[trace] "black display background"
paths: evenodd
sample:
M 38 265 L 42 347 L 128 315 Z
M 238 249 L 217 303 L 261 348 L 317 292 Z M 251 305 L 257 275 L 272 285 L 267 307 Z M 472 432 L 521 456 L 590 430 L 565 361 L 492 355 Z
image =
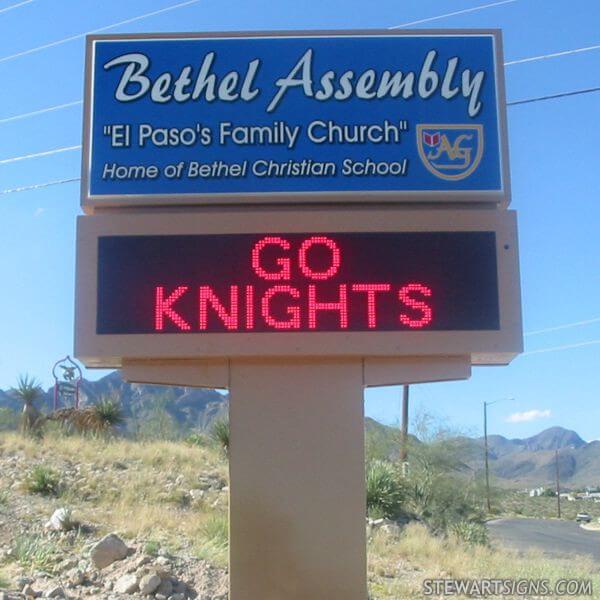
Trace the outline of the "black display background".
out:
M 349 328 L 341 331 L 367 331 L 499 330 L 499 312 L 495 232 L 382 232 L 378 233 L 297 233 L 141 236 L 111 236 L 98 238 L 98 285 L 97 334 L 157 333 L 154 329 L 155 286 L 164 286 L 167 296 L 179 285 L 187 285 L 191 289 L 172 306 L 192 327 L 191 333 L 201 333 L 198 328 L 198 285 L 211 285 L 225 307 L 229 307 L 229 285 L 240 285 L 239 332 L 245 332 L 244 285 L 255 285 L 255 332 L 278 332 L 265 323 L 260 313 L 260 297 L 271 285 L 292 285 L 300 291 L 301 331 L 340 331 L 338 313 L 319 310 L 316 330 L 308 330 L 308 284 L 317 285 L 317 299 L 322 302 L 338 300 L 339 284 L 349 284 Z M 297 260 L 298 250 L 303 240 L 314 235 L 323 235 L 334 240 L 341 250 L 341 265 L 336 275 L 326 281 L 310 281 L 300 271 Z M 268 235 L 281 237 L 291 242 L 292 250 L 284 254 L 292 261 L 291 281 L 264 281 L 253 271 L 250 254 L 255 243 Z M 407 283 L 420 283 L 432 289 L 432 296 L 425 300 L 433 310 L 432 322 L 420 329 L 411 329 L 399 321 L 400 311 L 416 319 L 421 313 L 405 307 L 398 299 L 398 289 Z M 350 285 L 355 283 L 391 283 L 393 292 L 377 294 L 377 328 L 369 330 L 367 322 L 366 294 L 350 291 Z M 316 247 L 309 251 L 310 264 L 315 269 L 327 269 L 330 253 Z M 279 248 L 266 247 L 261 254 L 266 269 L 275 269 L 275 258 L 283 253 Z M 286 319 L 286 306 L 291 300 L 286 296 L 278 296 L 272 303 L 274 317 Z M 208 333 L 229 332 L 213 310 L 209 310 Z M 163 333 L 185 333 L 166 318 Z

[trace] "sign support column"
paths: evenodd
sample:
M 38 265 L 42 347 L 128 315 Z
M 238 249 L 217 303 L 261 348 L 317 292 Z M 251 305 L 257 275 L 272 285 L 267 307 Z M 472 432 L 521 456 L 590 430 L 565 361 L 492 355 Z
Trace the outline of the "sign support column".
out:
M 364 415 L 362 361 L 356 360 L 232 361 L 230 373 L 230 547 L 230 600 L 363 600 L 367 597 L 364 450 Z

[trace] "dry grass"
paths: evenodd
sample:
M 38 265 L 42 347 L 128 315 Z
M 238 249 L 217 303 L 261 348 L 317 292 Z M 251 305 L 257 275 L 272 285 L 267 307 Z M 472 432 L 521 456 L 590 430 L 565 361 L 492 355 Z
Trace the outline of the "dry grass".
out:
M 445 539 L 432 536 L 425 527 L 419 524 L 411 524 L 405 528 L 399 539 L 395 539 L 386 534 L 378 533 L 369 542 L 369 572 L 372 595 L 378 600 L 423 598 L 421 587 L 424 579 L 437 578 L 479 579 L 483 578 L 506 579 L 547 579 L 553 582 L 564 578 L 592 579 L 595 592 L 594 598 L 600 597 L 600 567 L 591 561 L 579 558 L 569 561 L 562 561 L 545 557 L 540 553 L 531 552 L 524 556 L 503 548 L 480 546 L 471 546 L 452 538 Z
M 61 502 L 73 510 L 79 521 L 99 526 L 101 532 L 117 531 L 127 537 L 152 538 L 174 549 L 189 545 L 200 550 L 208 541 L 206 534 L 206 523 L 222 515 L 226 509 L 226 501 L 213 508 L 214 497 L 210 497 L 206 502 L 192 503 L 188 491 L 198 487 L 198 477 L 213 472 L 226 480 L 228 468 L 219 450 L 208 447 L 189 446 L 182 443 L 164 441 L 144 442 L 98 439 L 76 436 L 48 436 L 41 441 L 25 438 L 17 434 L 1 434 L 0 439 L 0 454 L 17 454 L 25 456 L 28 462 L 44 464 L 61 470 L 66 465 L 80 465 L 80 471 L 76 478 L 65 486 L 61 494 Z

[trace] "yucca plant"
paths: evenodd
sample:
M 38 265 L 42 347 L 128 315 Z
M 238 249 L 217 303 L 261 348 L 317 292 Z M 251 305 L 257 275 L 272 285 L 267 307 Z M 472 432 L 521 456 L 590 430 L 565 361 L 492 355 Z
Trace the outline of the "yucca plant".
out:
M 34 378 L 27 374 L 18 376 L 17 387 L 12 390 L 12 395 L 23 403 L 22 421 L 21 423 L 22 431 L 27 434 L 33 433 L 38 430 L 41 422 L 39 410 L 35 407 L 34 402 L 41 396 L 42 392 L 39 382 Z
M 368 514 L 372 517 L 381 518 L 394 518 L 400 513 L 403 496 L 403 489 L 396 470 L 392 464 L 386 461 L 374 460 L 367 467 L 366 479 L 367 505 Z
M 44 465 L 35 465 L 28 474 L 25 481 L 25 486 L 28 492 L 48 496 L 58 496 L 60 491 L 60 476 L 56 471 Z
M 97 404 L 83 408 L 67 408 L 58 410 L 47 416 L 48 421 L 54 421 L 62 424 L 62 426 L 76 431 L 83 434 L 106 434 L 125 421 L 122 409 L 117 401 L 112 398 L 103 397 Z
M 211 437 L 224 451 L 227 455 L 229 453 L 230 437 L 230 432 L 229 423 L 225 420 L 217 420 L 213 425 L 210 432 Z
M 118 402 L 112 398 L 102 397 L 98 403 L 93 407 L 97 421 L 97 430 L 100 432 L 106 432 L 111 430 L 122 424 L 125 420 L 122 408 Z

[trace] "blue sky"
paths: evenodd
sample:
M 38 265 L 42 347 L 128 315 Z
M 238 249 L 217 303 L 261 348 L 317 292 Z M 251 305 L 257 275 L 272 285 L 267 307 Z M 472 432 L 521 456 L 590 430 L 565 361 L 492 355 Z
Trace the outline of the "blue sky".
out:
M 490 431 L 513 437 L 528 436 L 554 424 L 574 429 L 586 439 L 600 439 L 600 209 L 597 174 L 600 155 L 600 92 L 508 108 L 513 204 L 519 215 L 524 324 L 526 333 L 580 321 L 594 322 L 525 337 L 527 353 L 508 367 L 475 369 L 469 381 L 413 386 L 411 413 L 427 412 L 449 420 L 457 428 L 473 433 L 481 432 L 482 401 L 513 397 L 490 408 Z M 2 160 L 56 148 L 78 145 L 81 139 L 81 104 L 23 119 L 3 121 L 13 116 L 82 99 L 84 40 L 77 35 L 177 4 L 176 0 L 130 0 L 126 2 L 87 0 L 1 0 L 0 17 L 0 191 L 79 176 L 80 152 L 75 151 L 8 163 Z M 0 389 L 12 386 L 18 374 L 27 371 L 49 385 L 53 360 L 72 352 L 75 216 L 80 213 L 78 182 L 0 196 Z M 496 2 L 492 0 L 386 0 L 360 3 L 353 0 L 290 1 L 203 0 L 108 30 L 118 32 L 302 29 L 386 28 Z M 414 28 L 502 28 L 507 62 L 600 44 L 600 4 L 595 0 L 507 0 L 494 6 L 418 24 Z M 508 101 L 600 86 L 600 49 L 506 66 Z M 398 422 L 400 388 L 380 388 L 366 392 L 367 414 L 389 423 Z M 76 39 L 32 52 L 24 52 L 72 36 Z M 576 346 L 562 350 L 534 352 L 564 346 Z M 87 371 L 86 377 L 97 378 L 101 373 Z M 511 413 L 528 413 L 508 420 Z

